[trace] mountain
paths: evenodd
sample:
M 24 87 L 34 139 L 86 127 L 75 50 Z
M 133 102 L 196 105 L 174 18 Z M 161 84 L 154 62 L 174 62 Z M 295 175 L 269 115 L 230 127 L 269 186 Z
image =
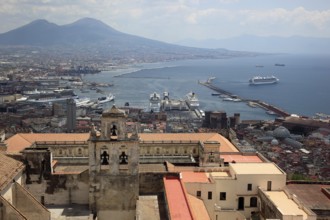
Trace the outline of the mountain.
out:
M 177 59 L 216 58 L 226 58 L 236 56 L 250 56 L 255 54 L 235 51 L 229 51 L 225 49 L 205 49 L 182 46 L 166 43 L 137 36 L 123 33 L 114 29 L 106 24 L 98 20 L 90 18 L 83 18 L 73 23 L 65 25 L 59 25 L 43 20 L 36 20 L 26 25 L 2 34 L 0 34 L 0 46 L 25 48 L 28 47 L 37 47 L 39 51 L 43 49 L 54 54 L 67 54 L 74 56 L 84 57 L 87 59 L 97 59 L 138 60 L 142 62 L 173 60 Z
M 181 45 L 197 47 L 206 48 L 220 48 L 224 47 L 230 50 L 251 51 L 266 53 L 293 53 L 316 54 L 323 54 L 330 53 L 330 38 L 318 38 L 298 36 L 284 37 L 280 37 L 274 36 L 264 37 L 249 35 L 244 35 L 225 39 L 210 39 L 197 41 L 195 40 L 189 39 L 178 42 L 177 43 Z
M 68 45 L 87 44 L 94 43 L 97 41 L 104 41 L 111 37 L 117 37 L 123 35 L 123 34 L 117 31 L 100 21 L 94 19 L 88 18 L 83 18 L 71 24 L 60 26 L 49 22 L 45 20 L 37 20 L 30 23 L 26 25 L 8 32 L 0 34 L 0 44 L 5 45 L 28 45 L 39 46 L 62 45 Z

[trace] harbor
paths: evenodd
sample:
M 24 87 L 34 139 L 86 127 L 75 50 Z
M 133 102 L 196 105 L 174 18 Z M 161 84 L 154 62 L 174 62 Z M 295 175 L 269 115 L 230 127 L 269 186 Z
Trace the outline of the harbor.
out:
M 219 96 L 223 95 L 226 96 L 226 100 L 239 100 L 243 102 L 245 102 L 251 107 L 259 107 L 265 109 L 267 114 L 274 115 L 276 115 L 280 117 L 286 117 L 291 115 L 291 114 L 278 107 L 275 106 L 267 103 L 263 101 L 259 100 L 250 99 L 238 97 L 238 96 L 232 93 L 212 84 L 212 80 L 215 78 L 210 79 L 210 77 L 208 80 L 204 82 L 202 81 L 198 81 L 198 83 L 216 92 L 220 95 Z

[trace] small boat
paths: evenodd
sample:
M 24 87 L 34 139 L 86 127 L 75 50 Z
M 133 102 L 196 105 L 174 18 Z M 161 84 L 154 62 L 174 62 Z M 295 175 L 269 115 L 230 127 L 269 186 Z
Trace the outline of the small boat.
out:
M 106 103 L 114 100 L 115 96 L 114 98 L 114 95 L 111 93 L 110 92 L 108 96 L 100 97 L 97 99 L 97 102 L 100 104 Z

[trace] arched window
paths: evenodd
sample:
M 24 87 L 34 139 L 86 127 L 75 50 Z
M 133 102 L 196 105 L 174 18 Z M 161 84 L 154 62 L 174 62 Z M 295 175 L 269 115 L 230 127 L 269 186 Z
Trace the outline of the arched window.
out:
M 251 197 L 250 200 L 250 207 L 257 207 L 257 197 Z
M 59 150 L 59 155 L 62 155 L 63 153 L 62 149 Z
M 82 149 L 80 148 L 78 148 L 78 154 L 81 155 L 82 153 Z

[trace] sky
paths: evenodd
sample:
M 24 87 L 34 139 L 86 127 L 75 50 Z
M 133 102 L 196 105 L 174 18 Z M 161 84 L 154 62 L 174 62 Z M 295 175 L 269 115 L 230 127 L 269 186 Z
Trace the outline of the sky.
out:
M 29 23 L 37 19 L 45 19 L 53 23 L 60 25 L 68 24 L 85 17 L 94 18 L 100 20 L 119 31 L 126 33 L 171 43 L 187 39 L 203 40 L 208 39 L 223 39 L 242 35 L 275 36 L 290 37 L 288 36 L 330 37 L 330 0 L 324 0 L 68 0 L 0 0 L 0 34 Z

